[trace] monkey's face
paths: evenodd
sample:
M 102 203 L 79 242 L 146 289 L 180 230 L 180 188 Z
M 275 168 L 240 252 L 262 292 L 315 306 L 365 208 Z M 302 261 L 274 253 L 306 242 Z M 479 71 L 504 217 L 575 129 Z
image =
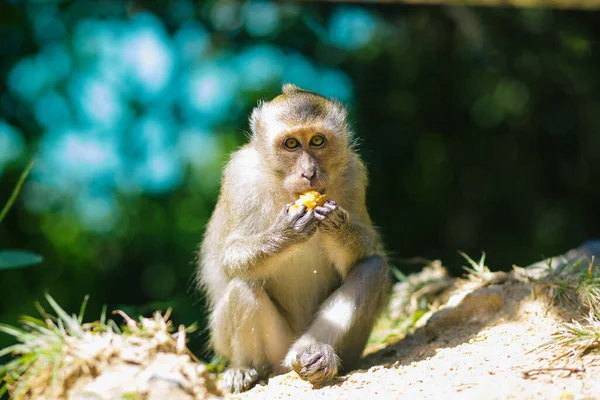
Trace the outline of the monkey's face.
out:
M 275 158 L 278 169 L 282 172 L 283 184 L 284 189 L 290 193 L 296 195 L 312 189 L 324 193 L 327 189 L 331 166 L 331 151 L 336 146 L 334 136 L 326 132 L 309 128 L 301 128 L 293 130 L 286 131 L 276 137 L 273 143 L 274 151 L 277 155 Z
M 307 92 L 279 96 L 274 100 L 258 107 L 253 114 L 251 123 L 255 139 L 269 167 L 281 180 L 283 188 L 293 197 L 308 190 L 317 190 L 324 193 L 330 185 L 335 184 L 338 176 L 342 173 L 349 156 L 349 134 L 347 130 L 345 109 L 338 103 L 329 100 L 321 96 Z

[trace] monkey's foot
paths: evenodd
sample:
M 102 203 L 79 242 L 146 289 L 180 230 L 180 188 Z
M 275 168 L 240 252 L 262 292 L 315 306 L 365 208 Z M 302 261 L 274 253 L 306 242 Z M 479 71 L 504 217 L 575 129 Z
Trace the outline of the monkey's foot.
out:
M 222 375 L 222 385 L 223 389 L 228 391 L 231 393 L 240 393 L 248 390 L 255 385 L 259 378 L 259 374 L 255 368 L 232 368 L 225 371 Z
M 331 382 L 337 375 L 338 371 L 339 359 L 334 350 L 331 346 L 326 344 L 317 342 L 308 344 L 295 344 L 286 357 L 284 364 L 295 371 L 302 378 L 318 386 Z

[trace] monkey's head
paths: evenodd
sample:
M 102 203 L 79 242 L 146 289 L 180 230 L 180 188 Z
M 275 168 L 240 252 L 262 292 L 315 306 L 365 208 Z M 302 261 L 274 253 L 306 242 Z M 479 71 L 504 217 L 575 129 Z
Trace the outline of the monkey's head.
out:
M 250 121 L 252 133 L 251 144 L 258 147 L 269 170 L 274 171 L 280 180 L 284 189 L 293 195 L 312 189 L 325 192 L 330 185 L 334 184 L 348 162 L 351 152 L 350 143 L 351 139 L 346 120 L 346 110 L 341 104 L 315 93 L 304 90 L 290 84 L 284 84 L 282 90 L 282 94 L 271 101 L 260 104 L 254 109 Z

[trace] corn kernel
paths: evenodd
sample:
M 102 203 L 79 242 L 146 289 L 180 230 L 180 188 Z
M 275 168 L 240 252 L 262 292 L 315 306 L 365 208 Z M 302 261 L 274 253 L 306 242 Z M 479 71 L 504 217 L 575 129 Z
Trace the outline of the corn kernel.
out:
M 289 214 L 298 210 L 300 206 L 305 205 L 308 210 L 312 210 L 317 206 L 322 206 L 328 199 L 327 194 L 322 194 L 315 190 L 309 190 L 301 195 L 296 201 L 288 210 Z

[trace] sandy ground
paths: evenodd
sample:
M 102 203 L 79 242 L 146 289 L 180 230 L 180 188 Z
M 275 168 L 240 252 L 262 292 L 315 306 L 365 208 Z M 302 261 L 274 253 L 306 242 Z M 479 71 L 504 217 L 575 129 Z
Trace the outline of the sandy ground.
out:
M 600 355 L 588 355 L 581 359 L 565 359 L 553 362 L 558 354 L 548 350 L 540 350 L 539 346 L 547 342 L 561 321 L 569 320 L 573 315 L 564 310 L 549 309 L 547 301 L 532 299 L 530 286 L 519 283 L 503 285 L 504 305 L 485 320 L 464 321 L 435 332 L 422 328 L 399 342 L 382 347 L 366 357 L 364 368 L 339 378 L 338 382 L 330 386 L 315 388 L 292 373 L 272 378 L 249 392 L 235 397 L 241 399 L 367 399 L 371 398 L 402 399 L 600 399 Z
M 600 260 L 600 241 L 596 241 L 552 259 L 507 273 L 490 271 L 476 266 L 462 279 L 449 278 L 440 263 L 435 262 L 395 285 L 389 305 L 371 338 L 373 344 L 367 348 L 362 369 L 338 378 L 332 385 L 316 388 L 293 373 L 274 377 L 243 394 L 229 397 L 240 399 L 513 399 L 600 400 L 600 352 L 596 351 L 577 358 L 571 357 L 572 347 L 546 346 L 565 321 L 582 320 L 586 307 L 580 304 L 597 303 L 598 268 L 589 257 L 596 254 Z M 169 331 L 168 315 L 157 314 L 137 322 L 123 314 L 131 333 L 122 335 L 107 326 L 97 332 L 100 322 L 80 325 L 73 317 L 61 316 L 62 326 L 67 326 L 68 332 L 60 335 L 63 344 L 57 354 L 37 358 L 28 375 L 10 389 L 22 389 L 23 399 L 117 399 L 180 400 L 221 398 L 215 383 L 216 375 L 205 365 L 194 360 L 185 349 L 185 332 L 182 326 L 177 333 Z M 55 331 L 42 329 L 26 343 L 35 355 L 40 343 L 56 343 Z M 412 335 L 402 336 L 415 319 L 418 326 Z M 54 375 L 56 360 L 63 360 L 60 374 Z M 419 311 L 417 304 L 429 304 L 430 312 Z M 582 255 L 588 257 L 589 263 L 578 262 Z M 562 298 L 562 307 L 555 303 Z

